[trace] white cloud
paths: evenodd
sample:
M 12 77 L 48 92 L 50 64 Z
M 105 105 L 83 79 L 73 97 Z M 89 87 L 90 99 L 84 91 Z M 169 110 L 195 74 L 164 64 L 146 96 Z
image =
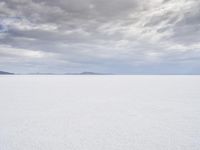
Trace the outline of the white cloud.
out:
M 14 28 L 15 29 L 24 31 L 29 30 L 40 30 L 49 31 L 53 31 L 57 30 L 58 27 L 54 24 L 36 24 L 32 23 L 28 20 L 23 18 L 18 18 L 12 17 L 10 18 L 3 18 L 2 20 L 2 24 L 6 26 L 8 28 L 12 28 L 10 29 Z
M 55 54 L 48 52 L 41 51 L 31 50 L 19 48 L 15 48 L 7 45 L 0 45 L 0 54 L 5 56 L 5 55 L 9 57 L 19 56 L 20 57 L 23 59 L 41 59 L 53 57 L 57 54 Z

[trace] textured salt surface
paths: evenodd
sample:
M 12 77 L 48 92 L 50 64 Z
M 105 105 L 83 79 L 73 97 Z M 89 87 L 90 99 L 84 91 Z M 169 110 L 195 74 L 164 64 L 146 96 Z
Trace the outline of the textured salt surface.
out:
M 0 150 L 200 150 L 200 76 L 0 76 Z

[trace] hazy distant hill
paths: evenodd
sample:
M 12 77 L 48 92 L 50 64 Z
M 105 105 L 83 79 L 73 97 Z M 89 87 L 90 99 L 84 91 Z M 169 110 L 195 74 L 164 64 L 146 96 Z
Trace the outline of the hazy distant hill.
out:
M 80 73 L 80 75 L 101 75 L 101 73 L 89 72 L 84 72 Z
M 65 73 L 65 75 L 111 75 L 107 73 L 102 73 L 90 72 L 83 72 L 79 73 Z
M 0 75 L 12 75 L 13 73 L 8 72 L 0 71 Z

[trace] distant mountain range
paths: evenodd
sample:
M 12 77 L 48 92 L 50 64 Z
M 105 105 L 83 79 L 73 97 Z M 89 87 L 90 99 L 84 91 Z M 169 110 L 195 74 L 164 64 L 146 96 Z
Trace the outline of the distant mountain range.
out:
M 52 73 L 30 73 L 27 75 L 109 75 L 111 74 L 103 73 L 89 72 L 83 72 L 79 73 L 62 73 L 64 74 L 60 73 L 62 74 Z
M 7 72 L 1 71 L 0 70 L 0 75 L 13 75 L 14 73 Z
M 106 73 L 101 73 L 91 72 L 83 72 L 79 73 L 65 73 L 65 75 L 110 75 Z
M 84 72 L 80 73 L 80 75 L 102 75 L 102 73 L 89 72 Z
M 103 73 L 89 72 L 82 72 L 80 73 L 65 73 L 61 74 L 53 73 L 34 73 L 20 74 L 23 75 L 112 75 L 107 73 Z M 0 71 L 0 75 L 14 75 L 14 73 L 7 72 L 3 71 Z M 20 75 L 19 73 L 18 75 Z
M 83 72 L 79 73 L 65 73 L 65 75 L 105 75 L 107 74 L 93 72 Z

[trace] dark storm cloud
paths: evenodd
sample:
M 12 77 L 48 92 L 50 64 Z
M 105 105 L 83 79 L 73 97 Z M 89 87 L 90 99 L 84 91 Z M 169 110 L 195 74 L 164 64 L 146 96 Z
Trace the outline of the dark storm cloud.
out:
M 166 68 L 170 71 L 169 66 L 174 66 L 167 64 L 173 64 L 179 66 L 186 63 L 188 67 L 192 64 L 192 66 L 198 68 L 200 55 L 199 57 L 200 41 L 199 42 L 200 27 L 200 2 L 193 0 L 181 0 L 177 1 L 167 0 L 146 0 L 144 1 L 134 0 L 43 0 L 1 0 L 0 5 L 0 68 L 6 69 L 6 68 L 19 72 L 26 72 L 32 65 L 33 71 L 42 72 L 77 72 L 87 70 L 106 72 L 123 73 L 132 73 L 143 70 L 139 72 L 151 72 L 151 67 L 160 68 L 161 72 Z M 178 72 L 184 72 L 182 67 L 177 67 Z

